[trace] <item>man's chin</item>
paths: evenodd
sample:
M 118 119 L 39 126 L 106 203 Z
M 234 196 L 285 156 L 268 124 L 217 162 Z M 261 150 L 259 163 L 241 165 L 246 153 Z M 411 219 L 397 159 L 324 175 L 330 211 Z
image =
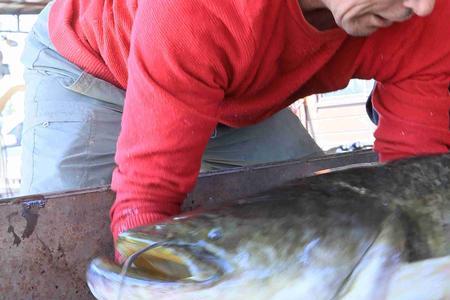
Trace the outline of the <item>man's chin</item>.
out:
M 346 28 L 344 25 L 342 28 L 348 35 L 356 37 L 365 37 L 370 35 L 377 31 L 380 28 L 376 27 L 372 27 L 358 28 L 350 27 Z

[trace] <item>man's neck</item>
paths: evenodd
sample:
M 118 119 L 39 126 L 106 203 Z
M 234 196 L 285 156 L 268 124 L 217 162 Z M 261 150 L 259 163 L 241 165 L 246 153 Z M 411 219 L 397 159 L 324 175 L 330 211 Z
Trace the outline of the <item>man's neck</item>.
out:
M 322 0 L 298 0 L 300 6 L 303 12 L 320 9 L 327 8 Z
M 300 6 L 303 14 L 305 18 L 312 26 L 321 31 L 331 29 L 337 27 L 332 14 L 324 3 L 325 0 L 298 0 Z

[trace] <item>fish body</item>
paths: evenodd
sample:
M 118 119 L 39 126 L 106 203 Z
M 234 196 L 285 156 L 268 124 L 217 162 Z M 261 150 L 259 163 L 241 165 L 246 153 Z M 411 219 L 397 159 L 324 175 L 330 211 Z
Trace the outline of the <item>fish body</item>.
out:
M 430 300 L 441 299 L 450 288 L 450 272 L 441 271 L 450 269 L 450 154 L 407 160 L 381 166 L 351 169 L 294 181 L 273 190 L 218 208 L 207 208 L 184 214 L 161 223 L 133 229 L 120 235 L 117 246 L 119 252 L 126 258 L 146 247 L 152 248 L 138 257 L 125 276 L 121 276 L 121 267 L 104 258 L 92 260 L 87 272 L 88 285 L 97 299 L 269 299 L 275 300 L 304 299 L 408 299 L 408 282 L 425 282 L 421 277 L 432 278 L 442 290 L 439 295 L 437 288 L 427 294 Z

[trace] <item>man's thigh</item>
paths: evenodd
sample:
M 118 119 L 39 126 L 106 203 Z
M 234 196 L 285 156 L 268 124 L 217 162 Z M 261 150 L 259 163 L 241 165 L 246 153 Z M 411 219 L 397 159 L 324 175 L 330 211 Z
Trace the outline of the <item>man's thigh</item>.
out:
M 120 129 L 121 114 L 120 109 L 111 104 L 105 103 L 72 91 L 59 82 L 64 79 L 58 74 L 44 73 L 36 71 L 26 71 L 25 117 L 22 144 L 22 176 L 21 193 L 38 193 L 81 188 L 109 184 L 114 166 L 114 157 L 117 139 Z
M 297 117 L 288 109 L 284 109 L 270 118 L 262 122 L 252 126 L 237 129 L 221 126 L 217 128 L 216 137 L 213 136 L 209 142 L 202 161 L 202 171 L 219 170 L 234 167 L 247 166 L 257 164 L 303 158 L 322 154 L 322 151 L 310 136 Z

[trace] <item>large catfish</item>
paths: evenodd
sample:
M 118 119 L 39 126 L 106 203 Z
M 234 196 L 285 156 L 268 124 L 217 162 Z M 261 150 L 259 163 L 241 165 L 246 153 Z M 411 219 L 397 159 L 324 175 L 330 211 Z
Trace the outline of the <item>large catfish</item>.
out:
M 122 233 L 118 241 L 118 250 L 125 257 L 133 256 L 134 263 L 122 277 L 121 267 L 104 258 L 93 259 L 88 269 L 87 280 L 92 293 L 99 299 L 244 299 L 248 300 L 275 299 L 359 299 L 450 299 L 450 154 L 400 161 L 391 164 L 351 169 L 294 181 L 279 188 L 240 201 L 236 204 L 191 212 L 159 224 L 139 228 Z M 141 255 L 134 254 L 146 247 Z

